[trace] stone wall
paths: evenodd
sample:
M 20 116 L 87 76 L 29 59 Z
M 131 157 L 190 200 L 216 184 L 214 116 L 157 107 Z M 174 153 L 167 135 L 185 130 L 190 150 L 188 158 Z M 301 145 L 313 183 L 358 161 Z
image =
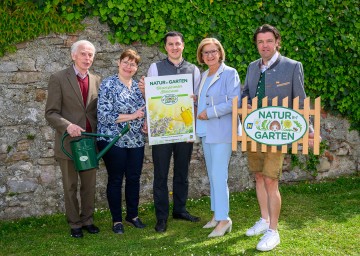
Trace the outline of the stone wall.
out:
M 124 49 L 130 47 L 136 49 L 142 57 L 142 63 L 138 71 L 137 77 L 145 75 L 149 64 L 165 57 L 157 47 L 148 47 L 139 43 L 128 46 L 117 44 L 111 44 L 107 39 L 108 27 L 99 23 L 94 19 L 85 19 L 88 28 L 78 34 L 64 35 L 53 34 L 20 44 L 16 53 L 7 54 L 0 59 L 0 111 L 1 115 L 0 122 L 0 219 L 13 219 L 23 217 L 44 215 L 64 211 L 64 206 L 60 168 L 54 159 L 53 141 L 54 133 L 53 129 L 49 127 L 44 118 L 44 111 L 47 94 L 47 83 L 51 74 L 67 67 L 71 62 L 69 46 L 78 39 L 86 39 L 91 41 L 95 44 L 97 51 L 92 71 L 104 77 L 117 73 L 116 61 Z M 360 141 L 358 132 L 348 132 L 349 125 L 346 120 L 328 115 L 322 119 L 321 130 L 323 138 L 327 140 L 329 148 L 321 159 L 316 179 L 320 179 L 354 173 L 360 170 Z M 209 194 L 209 188 L 202 151 L 200 144 L 195 144 L 191 164 L 189 197 L 196 198 Z M 238 191 L 255 187 L 252 178 L 248 175 L 246 154 L 238 151 L 233 153 L 231 160 L 229 172 L 229 184 L 231 192 Z M 151 160 L 151 148 L 147 145 L 141 184 L 141 202 L 147 202 L 152 201 L 152 177 L 153 168 Z M 96 208 L 107 207 L 105 190 L 107 177 L 104 166 L 101 162 L 97 178 Z M 291 170 L 288 157 L 284 165 L 283 182 L 287 182 L 314 179 L 309 173 L 298 168 Z M 242 81 L 246 74 L 240 74 Z

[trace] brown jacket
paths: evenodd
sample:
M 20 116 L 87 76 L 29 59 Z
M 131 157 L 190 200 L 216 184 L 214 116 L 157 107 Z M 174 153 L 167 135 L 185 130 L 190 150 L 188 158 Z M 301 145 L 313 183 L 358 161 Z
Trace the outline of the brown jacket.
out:
M 86 117 L 89 121 L 93 132 L 96 132 L 97 120 L 97 103 L 98 91 L 100 83 L 100 77 L 95 75 L 89 74 L 89 89 L 86 107 L 84 105 L 80 89 L 73 66 L 51 75 L 48 85 L 48 96 L 45 111 L 45 118 L 56 131 L 54 148 L 55 152 L 55 157 L 66 159 L 69 158 L 61 151 L 61 139 L 68 125 L 72 123 L 78 125 L 84 129 L 86 128 Z M 71 139 L 69 135 L 64 143 L 66 150 L 71 153 L 69 143 Z

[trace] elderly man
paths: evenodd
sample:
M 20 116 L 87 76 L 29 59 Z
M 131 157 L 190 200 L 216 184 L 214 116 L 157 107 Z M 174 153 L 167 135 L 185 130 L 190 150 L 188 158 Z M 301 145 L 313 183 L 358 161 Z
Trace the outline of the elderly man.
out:
M 93 224 L 93 218 L 95 197 L 96 169 L 92 169 L 84 171 L 76 172 L 73 161 L 66 156 L 61 150 L 61 138 L 66 130 L 69 134 L 71 138 L 81 136 L 81 132 L 92 132 L 96 131 L 97 123 L 97 104 L 98 90 L 101 78 L 90 73 L 89 69 L 92 65 L 95 54 L 95 46 L 90 42 L 85 40 L 81 40 L 74 43 L 71 48 L 71 56 L 74 63 L 69 67 L 50 76 L 48 87 L 48 95 L 45 112 L 45 118 L 56 131 L 55 140 L 55 157 L 59 163 L 62 174 L 65 204 L 66 217 L 71 229 L 70 233 L 72 237 L 77 238 L 83 237 L 82 229 L 86 229 L 89 233 L 94 234 L 99 232 L 99 228 Z M 81 210 L 77 198 L 78 182 L 80 178 L 80 200 Z M 69 140 L 66 140 L 66 146 L 69 150 Z

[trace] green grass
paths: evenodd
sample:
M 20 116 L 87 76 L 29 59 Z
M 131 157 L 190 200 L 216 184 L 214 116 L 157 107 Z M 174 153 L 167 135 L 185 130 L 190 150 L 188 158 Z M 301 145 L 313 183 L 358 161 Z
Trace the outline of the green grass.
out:
M 230 215 L 233 221 L 233 231 L 223 237 L 210 239 L 206 237 L 211 231 L 201 227 L 212 217 L 209 208 L 209 198 L 205 197 L 197 200 L 189 200 L 187 205 L 190 212 L 203 218 L 200 223 L 191 223 L 170 218 L 168 224 L 168 231 L 160 235 L 154 231 L 155 220 L 153 203 L 142 205 L 140 209 L 140 217 L 148 226 L 142 230 L 136 229 L 125 224 L 125 235 L 114 235 L 111 230 L 111 218 L 108 210 L 97 210 L 95 217 L 95 224 L 99 226 L 102 231 L 98 234 L 93 235 L 86 233 L 84 239 L 75 239 L 70 237 L 64 215 L 61 214 L 36 218 L 29 218 L 13 221 L 0 221 L 0 255 L 149 255 L 252 255 L 265 254 L 257 251 L 255 247 L 260 237 L 246 237 L 243 233 L 260 217 L 254 189 L 244 192 L 231 194 L 230 203 L 231 210 Z M 318 183 L 305 182 L 297 185 L 281 185 L 281 191 L 283 203 L 279 226 L 281 244 L 271 252 L 265 253 L 267 255 L 360 255 L 360 174 L 349 177 L 345 177 Z

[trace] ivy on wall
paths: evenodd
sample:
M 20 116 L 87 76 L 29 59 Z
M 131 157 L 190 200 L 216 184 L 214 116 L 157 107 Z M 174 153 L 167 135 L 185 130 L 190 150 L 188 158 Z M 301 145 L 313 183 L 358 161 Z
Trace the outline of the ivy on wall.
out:
M 84 17 L 85 13 L 80 7 L 84 4 L 83 1 L 78 1 L 56 0 L 52 1 L 38 0 L 29 1 L 21 0 L 2 0 L 0 3 L 0 57 L 3 56 L 5 52 L 13 52 L 17 49 L 15 45 L 42 35 L 47 35 L 52 32 L 58 33 L 75 32 L 83 27 L 80 22 Z
M 226 52 L 226 63 L 238 70 L 243 82 L 248 64 L 259 57 L 255 46 L 252 41 L 252 36 L 256 28 L 264 23 L 268 23 L 277 27 L 282 35 L 282 47 L 280 52 L 284 55 L 302 62 L 304 66 L 306 93 L 313 98 L 321 96 L 323 107 L 335 114 L 341 114 L 350 120 L 352 129 L 360 130 L 360 94 L 358 90 L 360 82 L 359 70 L 360 62 L 359 58 L 360 42 L 359 0 L 267 0 L 263 1 L 245 0 L 215 0 L 211 1 L 197 0 L 79 0 L 75 1 L 65 0 L 35 0 L 31 2 L 23 0 L 14 1 L 4 0 L 6 14 L 2 8 L 0 12 L 0 55 L 11 48 L 13 44 L 51 32 L 71 32 L 79 27 L 80 21 L 86 16 L 98 16 L 100 21 L 108 24 L 112 32 L 109 36 L 109 41 L 127 44 L 140 41 L 149 45 L 159 44 L 161 49 L 163 45 L 162 40 L 165 33 L 171 30 L 178 30 L 184 34 L 186 45 L 184 55 L 187 60 L 196 63 L 196 51 L 198 43 L 205 37 L 217 37 L 222 43 Z M 16 18 L 8 13 L 20 9 L 24 4 L 31 5 L 31 12 L 21 14 L 21 25 L 18 20 L 20 13 Z M 17 29 L 13 31 L 16 23 Z

